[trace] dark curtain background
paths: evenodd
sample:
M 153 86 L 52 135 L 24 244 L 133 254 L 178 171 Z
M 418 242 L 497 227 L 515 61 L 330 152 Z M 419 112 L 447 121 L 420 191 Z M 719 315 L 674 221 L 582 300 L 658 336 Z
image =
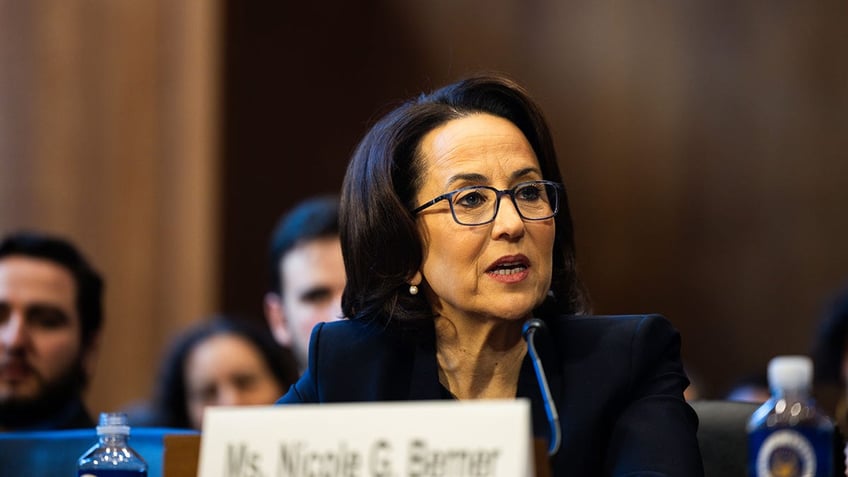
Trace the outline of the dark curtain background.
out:
M 542 104 L 554 131 L 575 218 L 579 263 L 599 314 L 657 312 L 667 315 L 682 333 L 685 362 L 706 396 L 719 396 L 738 376 L 763 371 L 771 355 L 808 352 L 826 299 L 848 279 L 848 192 L 848 5 L 844 2 L 693 2 L 610 5 L 552 0 L 373 2 L 227 2 L 224 14 L 222 222 L 223 307 L 259 317 L 266 280 L 265 248 L 273 224 L 282 212 L 306 195 L 338 191 L 351 150 L 371 122 L 398 101 L 479 70 L 500 70 L 522 81 Z

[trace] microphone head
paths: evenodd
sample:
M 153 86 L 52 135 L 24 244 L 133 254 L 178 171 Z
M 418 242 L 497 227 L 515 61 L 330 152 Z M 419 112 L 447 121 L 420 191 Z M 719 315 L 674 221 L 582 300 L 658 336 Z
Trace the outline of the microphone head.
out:
M 535 332 L 536 330 L 545 329 L 546 326 L 543 320 L 534 317 L 530 319 L 525 322 L 522 328 L 522 335 L 526 340 L 531 331 Z

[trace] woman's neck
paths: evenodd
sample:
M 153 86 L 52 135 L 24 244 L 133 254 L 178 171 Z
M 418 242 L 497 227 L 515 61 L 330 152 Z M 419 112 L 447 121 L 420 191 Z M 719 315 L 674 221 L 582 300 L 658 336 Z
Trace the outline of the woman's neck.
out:
M 440 381 L 453 395 L 460 399 L 499 398 L 515 398 L 519 374 L 526 349 L 526 344 L 521 336 L 522 320 L 455 320 L 439 315 L 435 320 L 437 357 Z

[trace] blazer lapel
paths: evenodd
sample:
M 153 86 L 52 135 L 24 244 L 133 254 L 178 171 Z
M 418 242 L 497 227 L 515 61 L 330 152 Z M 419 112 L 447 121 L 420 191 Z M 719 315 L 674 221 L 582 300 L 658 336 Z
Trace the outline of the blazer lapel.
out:
M 414 333 L 414 340 L 415 351 L 408 397 L 411 400 L 437 400 L 442 398 L 442 389 L 439 381 L 435 347 L 435 332 L 434 327 L 431 323 L 429 326 L 423 326 Z

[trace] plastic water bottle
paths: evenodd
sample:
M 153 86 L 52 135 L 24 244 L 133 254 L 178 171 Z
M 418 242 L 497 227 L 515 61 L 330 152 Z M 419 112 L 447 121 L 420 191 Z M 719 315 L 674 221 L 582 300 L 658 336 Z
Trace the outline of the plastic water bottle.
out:
M 796 476 L 801 477 L 832 477 L 834 470 L 834 425 L 831 419 L 819 410 L 810 396 L 813 374 L 813 365 L 811 359 L 805 356 L 778 356 L 770 361 L 768 367 L 768 378 L 772 396 L 752 414 L 747 426 L 748 436 L 748 467 L 750 477 Z
M 126 414 L 122 413 L 101 413 L 98 425 L 96 429 L 99 441 L 79 458 L 77 468 L 77 477 L 147 477 L 147 463 L 127 444 L 130 431 Z

